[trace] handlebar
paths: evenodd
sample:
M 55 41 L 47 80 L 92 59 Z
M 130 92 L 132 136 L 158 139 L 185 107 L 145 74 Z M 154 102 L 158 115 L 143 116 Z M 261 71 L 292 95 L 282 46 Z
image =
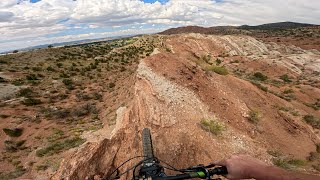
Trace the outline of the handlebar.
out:
M 228 174 L 227 168 L 225 167 L 219 167 L 207 171 L 207 172 L 200 171 L 196 172 L 192 172 L 183 174 L 173 175 L 175 176 L 159 177 L 152 177 L 152 180 L 181 180 L 185 179 L 200 178 L 204 179 L 205 178 L 215 175 L 224 175 Z M 146 178 L 144 179 L 138 179 L 141 180 L 151 180 L 151 178 Z M 207 173 L 209 174 L 206 174 Z

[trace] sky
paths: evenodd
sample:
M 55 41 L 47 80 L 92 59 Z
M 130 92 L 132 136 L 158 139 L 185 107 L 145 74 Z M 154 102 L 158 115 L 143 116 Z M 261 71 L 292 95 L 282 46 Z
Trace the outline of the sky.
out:
M 46 0 L 0 0 L 0 52 L 13 50 L 38 45 L 72 41 L 84 39 L 91 39 L 125 35 L 146 34 L 159 32 L 169 28 L 182 26 L 195 25 L 207 27 L 225 25 L 255 25 L 274 22 L 290 21 L 307 23 L 320 24 L 320 0 L 157 0 Z

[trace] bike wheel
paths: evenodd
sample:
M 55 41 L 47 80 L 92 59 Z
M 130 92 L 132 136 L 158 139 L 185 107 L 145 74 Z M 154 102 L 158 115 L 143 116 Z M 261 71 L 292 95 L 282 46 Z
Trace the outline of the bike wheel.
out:
M 143 147 L 143 151 L 145 158 L 146 162 L 153 162 L 154 156 L 152 142 L 150 130 L 149 128 L 144 128 L 142 132 L 142 139 Z

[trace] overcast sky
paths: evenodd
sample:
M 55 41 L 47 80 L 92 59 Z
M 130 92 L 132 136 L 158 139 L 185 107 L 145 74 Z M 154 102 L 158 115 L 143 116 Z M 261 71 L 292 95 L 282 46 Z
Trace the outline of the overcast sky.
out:
M 151 33 L 158 32 L 173 27 L 191 25 L 209 26 L 226 25 L 255 25 L 273 22 L 290 21 L 307 23 L 320 24 L 320 0 L 158 0 L 160 1 L 152 0 L 0 0 L 0 52 L 18 49 L 36 45 L 78 40 L 82 39 L 106 37 L 122 35 Z

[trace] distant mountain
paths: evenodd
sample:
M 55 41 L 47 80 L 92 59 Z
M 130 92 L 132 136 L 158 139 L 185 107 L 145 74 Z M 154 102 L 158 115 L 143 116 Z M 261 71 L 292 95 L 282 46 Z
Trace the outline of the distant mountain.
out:
M 261 30 L 278 29 L 286 29 L 299 28 L 306 27 L 317 26 L 313 24 L 298 23 L 294 22 L 280 22 L 276 23 L 272 23 L 266 24 L 255 26 L 250 26 L 246 25 L 238 27 L 241 29 L 252 29 Z
M 85 44 L 96 42 L 107 41 L 118 39 L 129 37 L 133 36 L 131 35 L 127 35 L 125 36 L 117 36 L 106 38 L 88 39 L 81 40 L 75 41 L 63 42 L 59 43 L 47 44 L 35 46 L 25 48 L 21 49 L 16 49 L 19 51 L 29 51 L 34 49 L 38 49 L 47 48 L 49 46 L 57 47 L 58 46 L 76 45 Z M 4 52 L 0 52 L 0 54 L 5 54 L 13 52 L 14 51 L 8 51 Z
M 170 34 L 191 33 L 212 34 L 228 34 L 243 33 L 241 34 L 249 33 L 245 31 L 248 30 L 262 30 L 283 29 L 290 29 L 306 27 L 311 27 L 316 26 L 318 25 L 290 22 L 281 22 L 277 23 L 274 23 L 266 24 L 255 26 L 250 26 L 246 25 L 240 26 L 224 26 L 208 27 L 208 28 L 197 26 L 190 26 L 174 28 L 169 29 L 158 34 L 170 35 Z

